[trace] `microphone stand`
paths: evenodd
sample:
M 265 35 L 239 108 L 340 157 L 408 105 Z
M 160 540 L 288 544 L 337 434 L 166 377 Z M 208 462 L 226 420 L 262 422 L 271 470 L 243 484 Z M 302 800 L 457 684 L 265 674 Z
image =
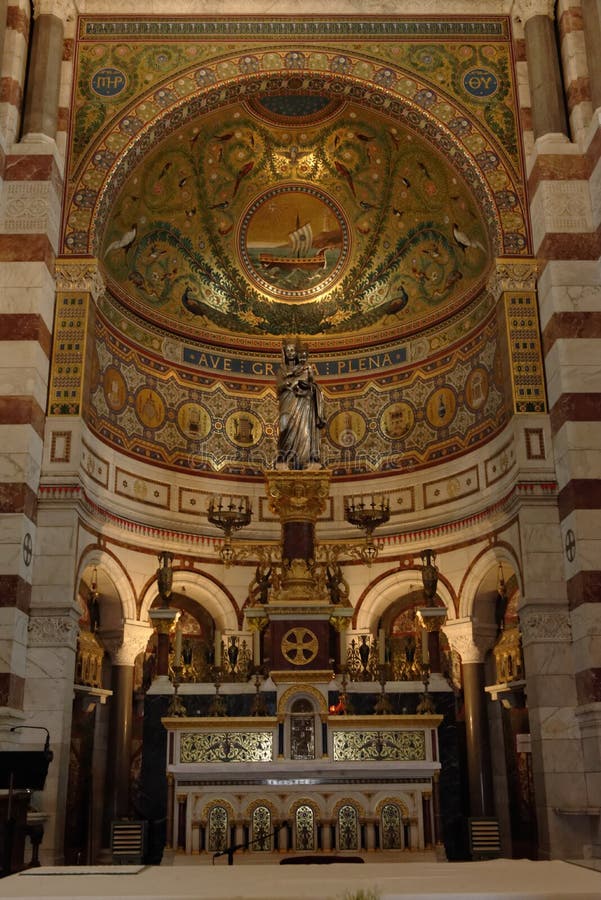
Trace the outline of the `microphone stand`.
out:
M 246 841 L 240 844 L 230 846 L 221 851 L 218 851 L 213 854 L 212 861 L 213 866 L 216 858 L 227 855 L 228 860 L 227 865 L 232 867 L 234 853 L 240 849 L 247 849 L 251 846 L 264 840 L 264 835 L 252 841 Z M 276 826 L 273 830 L 267 837 L 269 838 L 277 836 L 282 827 L 284 827 L 285 823 L 281 823 L 283 824 Z

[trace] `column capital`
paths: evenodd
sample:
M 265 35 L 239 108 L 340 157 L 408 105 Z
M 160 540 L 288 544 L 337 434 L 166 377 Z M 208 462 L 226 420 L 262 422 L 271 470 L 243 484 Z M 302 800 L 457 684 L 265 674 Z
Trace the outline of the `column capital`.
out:
M 126 621 L 122 632 L 102 632 L 98 635 L 111 658 L 113 665 L 126 666 L 133 666 L 137 655 L 144 650 L 153 632 L 153 628 L 145 623 Z
M 513 10 L 515 15 L 519 16 L 523 24 L 535 17 L 540 16 L 545 16 L 549 18 L 553 21 L 555 17 L 554 9 L 555 5 L 554 0 L 515 0 Z
M 449 622 L 442 628 L 452 649 L 459 653 L 462 663 L 482 663 L 488 650 L 493 646 L 497 631 L 496 625 L 480 624 L 470 619 L 462 619 Z
M 104 283 L 100 273 L 97 259 L 93 258 L 76 259 L 67 257 L 61 257 L 56 261 L 55 274 L 57 292 L 82 292 L 89 293 L 96 302 L 105 289 Z
M 52 15 L 64 21 L 70 21 L 77 15 L 77 9 L 74 0 L 33 0 L 34 20 L 44 15 Z
M 536 281 L 539 265 L 537 260 L 533 258 L 517 259 L 500 257 L 495 259 L 495 266 L 489 278 L 487 285 L 488 289 L 497 301 L 505 291 L 534 291 L 536 287 Z

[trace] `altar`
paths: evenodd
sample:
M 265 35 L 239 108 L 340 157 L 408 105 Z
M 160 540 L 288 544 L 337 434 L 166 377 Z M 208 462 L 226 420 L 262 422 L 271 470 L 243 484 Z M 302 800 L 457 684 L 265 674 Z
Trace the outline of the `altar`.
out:
M 282 694 L 276 716 L 215 717 L 165 717 L 162 721 L 167 733 L 167 845 L 182 853 L 222 855 L 231 848 L 257 855 L 278 852 L 405 850 L 420 850 L 440 844 L 438 789 L 439 758 L 437 731 L 442 715 L 390 715 L 370 716 L 329 714 L 323 696 L 315 686 L 304 686 Z

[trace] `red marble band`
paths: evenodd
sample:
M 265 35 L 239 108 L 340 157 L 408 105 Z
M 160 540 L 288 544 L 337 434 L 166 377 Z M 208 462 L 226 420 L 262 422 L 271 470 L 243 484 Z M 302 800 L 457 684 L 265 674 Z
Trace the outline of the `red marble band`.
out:
M 601 701 L 601 667 L 594 667 L 578 672 L 575 677 L 578 703 L 582 705 Z
M 576 510 L 587 509 L 601 509 L 601 482 L 597 479 L 572 479 L 561 490 L 558 497 L 558 504 L 561 521 Z
M 50 271 L 54 272 L 55 253 L 46 234 L 0 234 L 0 262 L 12 262 L 41 261 L 45 263 Z
M 0 573 L 0 607 L 5 607 L 16 608 L 25 613 L 29 613 L 31 602 L 31 585 L 19 575 L 3 574 Z
M 0 341 L 38 341 L 48 359 L 50 357 L 52 336 L 42 317 L 36 314 L 1 314 L 0 319 Z
M 6 23 L 6 27 L 21 34 L 26 38 L 27 38 L 29 31 L 29 25 L 30 19 L 25 10 L 16 5 L 9 5 L 7 8 Z
M 0 672 L 0 706 L 10 707 L 16 709 L 22 709 L 23 705 L 24 691 L 24 686 L 25 682 L 23 678 L 11 672 Z
M 45 413 L 36 401 L 31 396 L 6 396 L 0 398 L 0 425 L 21 425 L 26 424 L 30 425 L 43 440 L 45 420 Z
M 593 570 L 588 571 L 581 571 L 568 580 L 567 585 L 567 592 L 570 609 L 575 609 L 584 604 L 589 603 L 599 603 L 601 600 L 601 571 Z
M 550 412 L 550 421 L 553 434 L 557 433 L 566 422 L 598 422 L 601 408 L 601 393 L 585 392 L 570 392 L 563 394 L 557 399 Z
M 557 339 L 575 339 L 583 337 L 596 339 L 601 337 L 601 311 L 576 312 L 566 311 L 554 313 L 544 329 L 543 336 L 543 345 L 544 355 L 548 354 Z
M 0 514 L 13 513 L 22 513 L 35 524 L 37 513 L 37 496 L 28 485 L 22 482 L 15 483 L 0 483 Z

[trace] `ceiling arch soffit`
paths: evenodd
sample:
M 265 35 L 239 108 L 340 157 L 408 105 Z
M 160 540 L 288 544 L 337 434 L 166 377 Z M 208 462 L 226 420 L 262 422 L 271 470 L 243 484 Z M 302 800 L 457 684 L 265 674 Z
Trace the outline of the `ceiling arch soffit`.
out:
M 491 547 L 485 547 L 466 570 L 459 592 L 460 597 L 458 619 L 464 619 L 471 618 L 474 613 L 474 607 L 480 587 L 487 576 L 493 571 L 496 579 L 499 564 L 505 565 L 504 576 L 506 584 L 512 575 L 515 579 L 519 590 L 523 597 L 523 582 L 520 564 L 511 546 L 506 543 L 499 543 Z
M 200 70 L 198 66 L 183 73 L 140 97 L 119 113 L 77 165 L 69 189 L 64 245 L 66 253 L 97 253 L 115 199 L 126 181 L 163 142 L 194 120 L 206 122 L 220 108 L 244 101 L 267 81 L 271 85 L 290 83 L 293 73 L 275 75 L 266 69 L 251 76 L 231 78 L 199 89 Z M 483 209 L 487 229 L 495 244 L 495 255 L 526 252 L 528 239 L 522 195 L 516 171 L 497 140 L 450 95 L 438 91 L 438 101 L 444 108 L 447 121 L 436 117 L 437 106 L 428 105 L 426 98 L 435 94 L 426 82 L 397 70 L 393 87 L 383 87 L 355 74 L 351 77 L 321 72 L 308 73 L 314 94 L 327 89 L 348 103 L 350 97 L 357 106 L 389 123 L 396 119 L 404 134 L 414 134 L 444 156 L 477 199 L 479 208 Z M 349 171 L 340 162 L 336 170 L 346 194 L 356 193 L 356 186 L 348 179 Z M 316 195 L 309 201 L 328 214 L 341 208 L 339 203 L 328 209 L 327 191 L 324 197 Z M 369 206 L 369 200 L 356 202 L 359 225 L 371 211 L 359 205 Z M 239 178 L 252 177 L 251 158 L 237 170 Z M 286 189 L 289 195 L 301 179 L 295 167 Z M 366 132 L 356 142 L 363 154 L 372 138 Z M 360 73 L 364 60 L 349 57 L 351 68 Z M 261 210 L 251 210 L 249 228 L 261 229 L 255 220 Z M 293 143 L 283 153 L 298 157 L 302 152 Z M 337 227 L 344 232 L 346 212 L 342 209 Z M 109 234 L 112 244 L 125 234 L 122 222 L 120 235 Z M 247 264 L 252 279 L 257 274 L 251 262 Z M 470 134 L 469 142 L 459 133 L 462 127 Z M 264 201 L 276 204 L 280 198 L 274 195 Z M 502 207 L 508 203 L 512 206 L 511 215 Z M 388 140 L 399 139 L 389 129 Z M 449 124 L 463 122 L 462 126 L 456 125 L 454 134 Z M 468 144 L 479 151 L 472 154 L 467 148 Z M 508 220 L 515 231 L 509 233 Z M 237 191 L 237 180 L 231 189 Z M 264 288 L 258 275 L 259 288 Z
M 371 584 L 363 594 L 357 606 L 355 613 L 355 626 L 358 631 L 375 631 L 378 622 L 390 607 L 405 595 L 409 595 L 421 590 L 421 567 L 415 566 L 381 576 L 377 582 Z M 451 588 L 440 575 L 437 588 L 437 595 L 446 608 L 450 617 L 454 617 L 455 605 Z M 425 598 L 422 605 L 426 605 Z
M 126 571 L 114 556 L 99 548 L 95 547 L 83 552 L 79 562 L 76 584 L 80 584 L 86 571 L 91 568 L 96 568 L 104 571 L 114 586 L 116 594 L 120 602 L 124 620 L 137 621 L 136 597 L 134 588 Z
M 232 596 L 221 584 L 204 574 L 187 570 L 173 569 L 172 593 L 183 593 L 191 600 L 196 602 L 204 608 L 215 622 L 217 628 L 222 631 L 237 631 L 240 626 L 240 615 L 234 604 Z M 140 619 L 144 621 L 148 619 L 150 609 L 159 595 L 154 577 L 145 590 L 142 599 Z

